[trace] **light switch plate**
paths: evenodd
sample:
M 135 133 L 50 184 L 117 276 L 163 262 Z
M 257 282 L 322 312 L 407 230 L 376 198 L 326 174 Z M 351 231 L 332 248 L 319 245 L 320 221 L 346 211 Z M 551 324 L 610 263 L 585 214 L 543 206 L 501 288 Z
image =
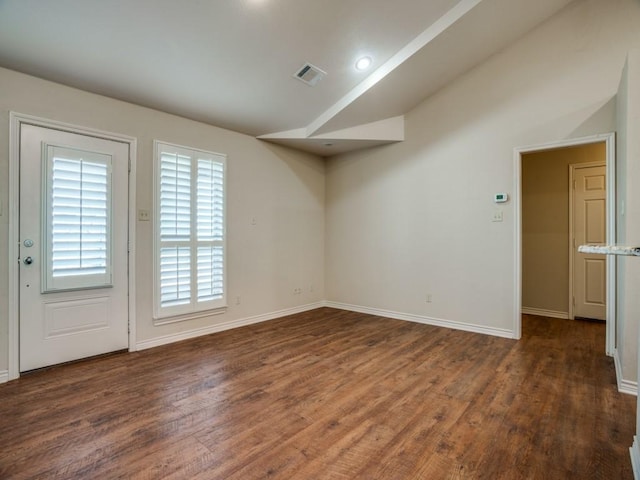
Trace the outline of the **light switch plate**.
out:
M 142 209 L 138 210 L 138 220 L 141 221 L 150 221 L 150 214 L 149 210 L 145 210 Z
M 502 222 L 503 220 L 503 211 L 499 209 L 493 211 L 492 222 Z

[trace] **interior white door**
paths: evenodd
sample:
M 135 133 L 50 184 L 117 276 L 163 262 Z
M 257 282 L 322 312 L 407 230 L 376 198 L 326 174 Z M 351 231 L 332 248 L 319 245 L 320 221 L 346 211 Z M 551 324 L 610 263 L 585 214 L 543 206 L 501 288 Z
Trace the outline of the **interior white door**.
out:
M 574 317 L 578 317 L 605 320 L 606 316 L 606 257 L 602 255 L 597 255 L 578 253 L 577 246 L 584 244 L 599 244 L 604 245 L 606 241 L 606 171 L 605 166 L 593 166 L 574 169 L 574 199 L 573 203 L 574 233 L 574 277 L 573 281 L 574 295 Z
M 31 125 L 22 124 L 20 132 L 20 285 L 19 293 L 20 372 L 123 349 L 128 348 L 128 267 L 127 263 L 128 221 L 128 183 L 129 145 L 121 142 Z

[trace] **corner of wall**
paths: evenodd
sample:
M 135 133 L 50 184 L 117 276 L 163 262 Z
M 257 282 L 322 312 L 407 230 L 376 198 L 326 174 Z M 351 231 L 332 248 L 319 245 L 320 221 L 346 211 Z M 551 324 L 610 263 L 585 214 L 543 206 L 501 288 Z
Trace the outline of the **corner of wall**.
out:
M 617 349 L 616 349 L 613 354 L 615 369 L 617 385 L 619 392 L 636 396 L 638 395 L 638 381 L 625 380 L 623 377 L 623 371 L 619 353 Z

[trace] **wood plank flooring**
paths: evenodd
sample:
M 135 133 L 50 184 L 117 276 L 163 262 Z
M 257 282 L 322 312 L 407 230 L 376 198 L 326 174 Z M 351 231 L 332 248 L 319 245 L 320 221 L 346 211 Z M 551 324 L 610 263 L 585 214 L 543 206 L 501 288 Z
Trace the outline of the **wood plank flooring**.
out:
M 351 479 L 632 479 L 629 452 L 634 433 L 635 397 L 617 393 L 613 361 L 604 355 L 604 324 L 524 316 L 521 342 L 325 308 L 302 314 L 132 354 L 124 353 L 39 371 L 0 386 L 0 478 L 5 479 Z

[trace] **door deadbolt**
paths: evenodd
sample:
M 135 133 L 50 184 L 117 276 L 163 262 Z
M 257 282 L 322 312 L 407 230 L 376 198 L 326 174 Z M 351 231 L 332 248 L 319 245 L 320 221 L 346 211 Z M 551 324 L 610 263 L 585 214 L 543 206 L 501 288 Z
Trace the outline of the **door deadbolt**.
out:
M 29 239 L 25 239 L 23 243 L 24 246 L 27 247 L 32 247 L 34 244 L 33 240 Z

